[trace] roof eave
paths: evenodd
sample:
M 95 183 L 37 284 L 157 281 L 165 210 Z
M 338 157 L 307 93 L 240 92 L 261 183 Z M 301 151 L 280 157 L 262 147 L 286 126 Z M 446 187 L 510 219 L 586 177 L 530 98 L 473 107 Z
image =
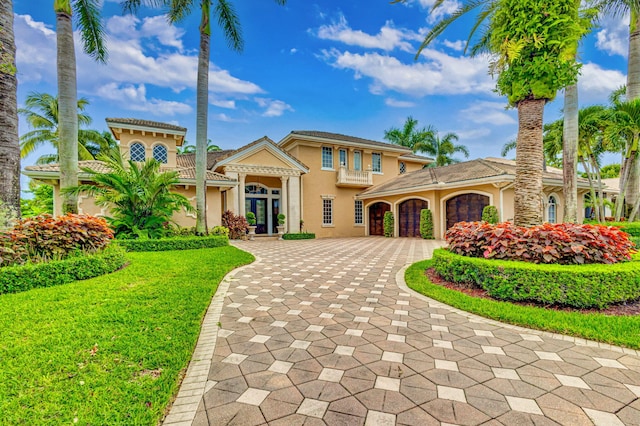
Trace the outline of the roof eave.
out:
M 377 149 L 406 154 L 412 151 L 406 148 L 389 144 L 389 147 L 354 142 L 340 139 L 326 138 L 317 136 L 313 136 L 291 133 L 290 133 L 282 139 L 277 145 L 283 147 L 286 145 L 292 140 L 298 139 L 299 140 L 305 140 L 313 142 L 337 144 L 347 146 L 358 147 L 356 148 L 376 150 Z

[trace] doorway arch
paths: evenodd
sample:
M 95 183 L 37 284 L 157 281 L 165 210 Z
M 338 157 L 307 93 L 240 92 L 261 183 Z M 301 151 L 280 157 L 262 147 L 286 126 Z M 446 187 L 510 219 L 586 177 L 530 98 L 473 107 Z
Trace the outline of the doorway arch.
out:
M 385 213 L 391 210 L 391 206 L 385 202 L 377 202 L 369 206 L 369 216 L 368 214 L 369 222 L 369 235 L 373 235 L 384 236 L 384 224 L 383 222 Z
M 399 203 L 398 212 L 399 237 L 420 237 L 420 213 L 422 209 L 428 209 L 428 202 L 421 199 L 414 198 L 403 201 L 400 205 Z

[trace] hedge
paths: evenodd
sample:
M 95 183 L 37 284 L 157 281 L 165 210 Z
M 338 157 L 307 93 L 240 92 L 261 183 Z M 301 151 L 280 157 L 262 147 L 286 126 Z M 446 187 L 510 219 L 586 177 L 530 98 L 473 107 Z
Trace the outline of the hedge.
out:
M 315 239 L 316 236 L 315 233 L 302 232 L 300 233 L 287 233 L 282 236 L 283 240 L 296 240 L 311 239 Z
M 634 256 L 632 261 L 605 265 L 598 264 L 578 265 L 533 264 L 524 262 L 465 257 L 452 253 L 445 249 L 434 250 L 433 261 L 434 270 L 446 280 L 459 283 L 470 283 L 487 291 L 489 295 L 497 299 L 516 301 L 529 301 L 547 305 L 562 305 L 580 308 L 604 308 L 611 304 L 640 299 L 640 255 Z
M 132 239 L 114 240 L 127 251 L 134 252 L 167 251 L 172 250 L 182 250 L 208 248 L 220 247 L 229 245 L 228 237 L 219 235 L 211 236 L 175 237 L 170 238 L 154 239 Z
M 640 222 L 608 222 L 604 224 L 607 226 L 614 226 L 619 227 L 628 234 L 633 237 L 640 237 Z
M 72 282 L 78 280 L 84 280 L 116 271 L 124 265 L 126 260 L 124 251 L 116 245 L 112 244 L 100 253 L 75 257 L 40 263 L 28 263 L 23 265 L 9 266 L 0 268 L 0 294 L 20 292 L 40 287 L 48 287 Z
M 630 237 L 630 239 L 635 245 L 637 247 L 635 248 L 640 250 L 640 237 Z

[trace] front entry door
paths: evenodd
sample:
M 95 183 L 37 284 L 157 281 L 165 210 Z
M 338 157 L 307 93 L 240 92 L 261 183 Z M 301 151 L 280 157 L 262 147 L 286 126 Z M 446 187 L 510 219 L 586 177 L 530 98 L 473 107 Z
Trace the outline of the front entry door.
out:
M 378 235 L 380 236 L 384 235 L 384 227 L 383 223 L 384 217 L 385 212 L 390 211 L 390 207 L 387 203 L 379 202 L 374 204 L 369 207 L 369 235 Z
M 267 199 L 263 198 L 245 198 L 245 211 L 254 213 L 256 217 L 256 234 L 263 234 L 268 233 L 267 222 Z

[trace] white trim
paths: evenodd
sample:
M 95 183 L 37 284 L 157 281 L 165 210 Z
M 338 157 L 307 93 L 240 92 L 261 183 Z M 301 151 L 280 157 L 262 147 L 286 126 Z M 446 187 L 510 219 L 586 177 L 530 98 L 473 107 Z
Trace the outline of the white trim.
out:
M 444 235 L 446 231 L 446 201 L 457 196 L 465 194 L 476 194 L 483 195 L 489 197 L 489 205 L 493 205 L 493 194 L 491 193 L 479 190 L 463 190 L 461 191 L 457 191 L 450 194 L 440 200 L 440 239 L 444 239 Z
M 544 194 L 543 205 L 544 221 L 550 223 L 560 223 L 559 212 L 561 205 L 561 198 L 555 191 L 548 194 Z M 548 213 L 549 213 L 548 209 L 550 204 L 548 203 L 550 197 L 554 197 L 555 201 L 556 210 L 555 215 L 556 215 L 555 222 L 549 222 L 549 217 Z
M 158 134 L 185 136 L 187 131 L 185 130 L 175 130 L 163 128 L 159 128 L 150 126 L 136 125 L 128 124 L 106 120 L 107 124 L 110 129 L 121 130 L 117 133 L 123 133 L 122 130 L 131 130 L 143 132 L 157 133 Z
M 281 148 L 273 143 L 268 138 L 264 137 L 254 144 L 256 145 L 245 148 L 222 160 L 215 164 L 215 169 L 216 168 L 226 165 L 243 166 L 240 164 L 233 164 L 263 149 L 267 150 L 286 164 L 290 165 L 292 169 L 297 169 L 301 172 L 308 173 L 309 169 L 293 158 Z
M 378 142 L 374 144 L 365 143 L 367 142 L 361 143 L 340 139 L 326 138 L 317 136 L 313 136 L 290 133 L 282 139 L 277 145 L 284 148 L 290 141 L 297 141 L 295 142 L 305 141 L 314 142 L 322 144 L 340 145 L 343 146 L 372 150 L 381 150 L 395 152 L 399 152 L 403 154 L 412 154 L 411 150 L 407 148 L 390 144 L 387 144 L 390 146 L 382 146 L 377 143 L 387 145 L 383 142 L 371 141 L 373 142 Z

